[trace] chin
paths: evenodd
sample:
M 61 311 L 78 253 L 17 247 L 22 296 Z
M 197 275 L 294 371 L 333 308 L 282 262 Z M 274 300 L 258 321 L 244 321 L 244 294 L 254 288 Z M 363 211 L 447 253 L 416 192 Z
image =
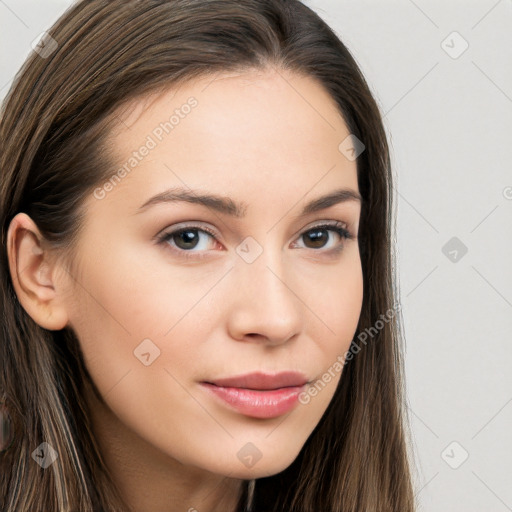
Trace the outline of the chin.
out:
M 210 468 L 213 472 L 225 475 L 226 477 L 235 478 L 246 480 L 268 477 L 282 472 L 292 464 L 300 451 L 301 447 L 298 447 L 295 453 L 274 451 L 266 456 L 258 451 L 248 443 L 245 448 L 239 451 L 235 460 L 231 459 L 223 466 L 219 468 L 219 460 L 216 460 L 215 467 Z

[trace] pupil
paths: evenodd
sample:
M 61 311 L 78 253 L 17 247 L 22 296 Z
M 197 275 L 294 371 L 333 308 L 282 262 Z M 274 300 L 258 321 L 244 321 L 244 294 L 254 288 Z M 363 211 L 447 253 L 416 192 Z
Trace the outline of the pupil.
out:
M 325 241 L 325 237 L 326 233 L 325 230 L 318 230 L 316 231 L 311 231 L 309 235 L 310 241 L 311 239 L 315 247 L 320 247 L 324 245 L 326 240 Z
M 191 230 L 187 230 L 185 231 L 180 232 L 182 233 L 177 234 L 178 240 L 180 243 L 184 240 L 185 246 L 185 248 L 190 248 L 191 246 L 185 244 L 188 244 L 192 243 L 192 248 L 196 245 L 192 242 L 194 242 L 194 238 L 197 238 L 197 234 L 195 231 Z M 177 245 L 180 246 L 179 242 Z M 197 244 L 197 240 L 195 240 L 196 242 Z

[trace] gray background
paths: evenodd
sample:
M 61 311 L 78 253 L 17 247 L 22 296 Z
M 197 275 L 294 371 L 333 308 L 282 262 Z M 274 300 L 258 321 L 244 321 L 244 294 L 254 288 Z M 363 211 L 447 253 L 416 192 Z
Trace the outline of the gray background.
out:
M 407 389 L 417 470 L 415 485 L 420 511 L 487 512 L 512 511 L 512 350 L 509 343 L 512 324 L 512 173 L 510 163 L 512 159 L 512 0 L 451 1 L 403 0 L 313 0 L 305 1 L 329 23 L 355 56 L 381 106 L 392 147 L 396 195 L 398 264 L 406 346 Z M 4 97 L 19 66 L 31 50 L 31 42 L 52 24 L 72 1 L 0 0 L 0 98 Z

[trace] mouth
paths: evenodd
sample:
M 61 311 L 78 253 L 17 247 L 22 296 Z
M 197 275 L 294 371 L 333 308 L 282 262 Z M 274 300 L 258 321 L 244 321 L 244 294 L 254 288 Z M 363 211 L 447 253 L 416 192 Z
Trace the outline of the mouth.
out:
M 300 387 L 307 383 L 308 379 L 301 373 L 292 371 L 288 371 L 275 374 L 270 374 L 258 372 L 237 376 L 212 380 L 205 382 L 221 387 L 241 388 L 264 391 L 265 390 L 273 390 L 288 387 Z
M 277 417 L 287 413 L 297 404 L 300 393 L 304 390 L 308 380 L 303 374 L 296 372 L 283 372 L 276 374 L 266 374 L 258 372 L 244 375 L 201 382 L 202 387 L 224 405 L 246 416 L 265 419 Z

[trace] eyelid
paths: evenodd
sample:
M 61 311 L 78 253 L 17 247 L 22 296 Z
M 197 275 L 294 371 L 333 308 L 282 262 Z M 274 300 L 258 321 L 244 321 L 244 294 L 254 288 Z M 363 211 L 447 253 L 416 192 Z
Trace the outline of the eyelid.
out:
M 344 228 L 344 229 L 348 230 L 348 224 L 345 222 L 333 219 L 323 220 L 316 221 L 312 224 L 307 225 L 306 227 L 301 229 L 297 234 L 301 234 L 308 231 L 316 228 L 317 227 L 325 226 L 334 227 Z
M 155 239 L 160 240 L 164 237 L 168 235 L 173 234 L 177 232 L 188 230 L 193 230 L 204 231 L 208 233 L 218 240 L 218 234 L 215 229 L 203 224 L 202 221 L 191 221 L 187 222 L 181 222 L 164 229 L 161 233 L 155 236 Z

